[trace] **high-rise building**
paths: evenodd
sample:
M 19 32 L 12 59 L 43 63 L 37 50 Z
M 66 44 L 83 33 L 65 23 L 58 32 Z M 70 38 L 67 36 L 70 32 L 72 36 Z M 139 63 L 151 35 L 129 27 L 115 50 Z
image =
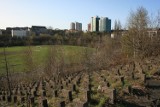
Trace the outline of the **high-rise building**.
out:
M 111 32 L 111 19 L 110 19 L 106 17 L 102 17 L 100 18 L 97 16 L 93 17 L 91 19 L 91 31 L 94 32 Z
M 82 31 L 82 23 L 79 23 L 79 31 Z
M 76 22 L 75 23 L 75 30 L 80 31 L 82 31 L 82 23 Z
M 106 17 L 101 17 L 99 21 L 99 31 L 102 32 L 111 32 L 111 20 Z
M 96 31 L 94 32 L 99 31 L 99 19 L 101 19 L 97 16 L 93 17 L 91 19 L 91 31 L 93 32 Z
M 71 22 L 70 26 L 70 30 L 75 30 L 75 23 Z

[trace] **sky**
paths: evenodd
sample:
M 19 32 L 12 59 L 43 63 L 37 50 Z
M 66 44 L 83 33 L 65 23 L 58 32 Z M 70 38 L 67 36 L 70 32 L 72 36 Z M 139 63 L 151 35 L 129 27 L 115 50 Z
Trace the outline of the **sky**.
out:
M 7 27 L 23 27 L 27 26 L 30 27 L 33 25 L 37 25 L 49 27 L 51 26 L 54 30 L 55 28 L 64 29 L 69 29 L 70 27 L 70 23 L 75 21 L 83 23 L 82 24 L 82 28 L 83 30 L 87 30 L 87 24 L 90 23 L 91 17 L 96 16 L 103 17 L 107 17 L 111 19 L 112 21 L 112 27 L 113 29 L 115 19 L 116 20 L 120 20 L 121 24 L 125 28 L 127 19 L 131 10 L 135 11 L 138 7 L 142 6 L 147 9 L 149 14 L 156 14 L 157 11 L 160 10 L 160 0 L 0 0 L 0 29 L 4 29 Z

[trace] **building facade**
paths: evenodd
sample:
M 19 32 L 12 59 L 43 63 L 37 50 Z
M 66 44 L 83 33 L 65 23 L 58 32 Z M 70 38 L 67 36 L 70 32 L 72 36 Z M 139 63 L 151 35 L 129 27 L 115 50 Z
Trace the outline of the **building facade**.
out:
M 111 32 L 111 20 L 106 17 L 101 17 L 99 21 L 99 31 L 102 32 Z
M 31 29 L 32 32 L 35 33 L 36 36 L 39 36 L 41 34 L 46 34 L 47 32 L 47 28 L 44 26 L 32 26 Z
M 28 36 L 29 34 L 29 30 L 27 29 L 12 29 L 11 32 L 12 37 L 15 36 L 23 37 L 24 36 Z
M 82 31 L 82 23 L 76 22 L 71 22 L 70 26 L 70 30 L 73 31 Z
M 21 37 L 24 36 L 28 36 L 29 34 L 29 28 L 27 27 L 7 27 L 6 30 L 2 31 L 2 34 L 7 35 L 11 35 L 13 38 L 13 36 L 17 36 Z
M 111 32 L 111 19 L 110 19 L 106 17 L 102 17 L 100 18 L 97 16 L 93 17 L 91 17 L 91 32 Z
M 101 19 L 97 16 L 93 17 L 91 17 L 91 31 L 94 32 L 98 32 L 99 30 L 99 19 Z
M 88 26 L 88 30 L 90 33 L 91 29 L 91 23 L 89 23 Z
M 82 31 L 82 23 L 76 22 L 75 23 L 75 30 L 80 31 Z
M 111 19 L 108 19 L 107 24 L 107 32 L 111 32 Z
M 75 30 L 75 23 L 71 22 L 70 26 L 70 30 Z

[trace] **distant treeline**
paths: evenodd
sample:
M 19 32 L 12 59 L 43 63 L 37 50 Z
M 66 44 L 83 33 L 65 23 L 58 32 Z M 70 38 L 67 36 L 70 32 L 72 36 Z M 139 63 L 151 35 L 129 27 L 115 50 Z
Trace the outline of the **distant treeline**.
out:
M 53 35 L 47 34 L 42 34 L 38 36 L 36 36 L 33 34 L 32 34 L 29 36 L 20 37 L 16 36 L 6 35 L 0 35 L 0 47 L 7 46 L 24 46 L 29 44 L 32 45 L 54 45 L 58 44 L 69 45 L 88 46 L 94 47 L 95 44 L 101 41 L 101 37 L 103 36 L 110 35 L 106 33 L 89 32 L 85 33 L 81 32 L 69 32 L 67 33 L 61 32 Z

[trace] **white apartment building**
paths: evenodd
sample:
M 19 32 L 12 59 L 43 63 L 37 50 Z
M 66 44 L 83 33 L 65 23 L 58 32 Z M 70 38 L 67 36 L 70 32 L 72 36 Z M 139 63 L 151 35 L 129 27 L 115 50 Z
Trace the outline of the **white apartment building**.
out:
M 22 28 L 18 28 L 16 29 L 12 29 L 11 32 L 12 37 L 15 36 L 24 37 L 22 36 L 26 36 L 30 33 L 29 32 L 28 28 L 24 28 L 20 29 Z

